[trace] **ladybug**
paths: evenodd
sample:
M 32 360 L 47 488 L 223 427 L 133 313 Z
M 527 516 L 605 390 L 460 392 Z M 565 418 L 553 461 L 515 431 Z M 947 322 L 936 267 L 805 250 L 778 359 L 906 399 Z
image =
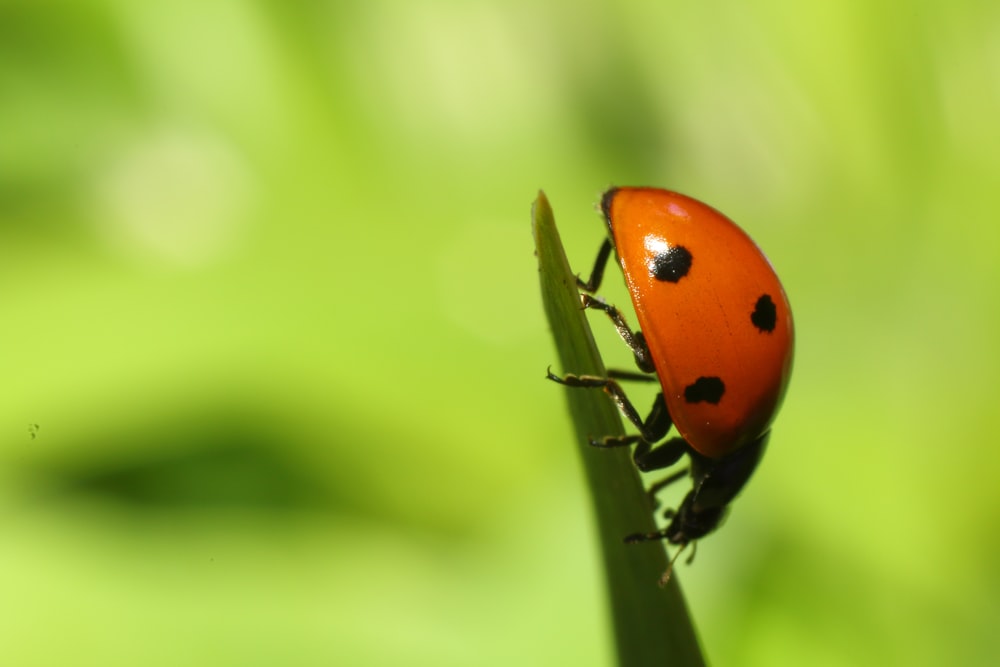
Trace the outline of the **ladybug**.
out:
M 690 197 L 661 189 L 640 187 L 616 187 L 603 194 L 600 205 L 610 234 L 601 247 L 588 282 L 578 279 L 583 307 L 604 311 L 632 351 L 641 373 L 609 370 L 607 377 L 547 374 L 550 379 L 569 386 L 603 388 L 614 400 L 625 417 L 638 428 L 640 434 L 592 439 L 591 444 L 602 448 L 634 445 L 633 462 L 644 472 L 668 468 L 687 454 L 693 486 L 678 508 L 664 513 L 670 524 L 661 531 L 626 536 L 627 543 L 661 539 L 683 548 L 714 531 L 762 458 L 774 419 L 785 394 L 792 367 L 794 332 L 791 310 L 784 289 L 765 255 L 744 231 L 722 213 Z M 599 288 L 611 251 L 616 253 L 641 328 L 633 332 L 620 310 L 590 295 Z M 659 381 L 661 389 L 647 418 L 643 421 L 617 380 Z M 650 487 L 651 496 L 688 473 L 686 469 Z M 680 435 L 658 444 L 674 425 Z

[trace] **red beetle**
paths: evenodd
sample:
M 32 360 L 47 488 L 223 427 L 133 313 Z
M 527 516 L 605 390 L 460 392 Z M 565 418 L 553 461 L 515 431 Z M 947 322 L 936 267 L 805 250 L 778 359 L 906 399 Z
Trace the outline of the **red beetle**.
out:
M 617 254 L 641 329 L 633 333 L 619 310 L 585 293 L 581 296 L 584 306 L 605 311 L 633 352 L 639 369 L 648 375 L 612 371 L 607 378 L 571 375 L 562 378 L 549 374 L 550 379 L 572 386 L 604 387 L 641 434 L 592 440 L 596 447 L 636 446 L 633 457 L 640 471 L 666 468 L 688 454 L 693 487 L 676 511 L 668 511 L 669 525 L 660 532 L 627 536 L 627 543 L 660 538 L 683 547 L 715 530 L 729 505 L 750 478 L 763 454 L 773 421 L 786 391 L 792 366 L 794 333 L 791 310 L 781 283 L 766 257 L 747 234 L 722 213 L 690 197 L 657 188 L 621 187 L 607 191 L 600 202 L 610 233 L 600 249 L 590 280 L 579 285 L 586 293 L 597 291 L 612 250 Z M 649 416 L 643 422 L 615 379 L 658 379 L 662 389 Z M 666 436 L 673 424 L 681 435 L 653 447 Z M 653 486 L 652 493 L 680 477 L 683 472 Z

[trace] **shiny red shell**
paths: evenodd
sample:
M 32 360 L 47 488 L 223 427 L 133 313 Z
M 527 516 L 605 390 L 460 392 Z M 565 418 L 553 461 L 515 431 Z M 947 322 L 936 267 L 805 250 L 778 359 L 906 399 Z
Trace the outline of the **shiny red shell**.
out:
M 615 188 L 603 195 L 602 206 L 634 306 L 674 424 L 693 449 L 710 458 L 722 457 L 767 431 L 784 397 L 792 366 L 794 335 L 792 314 L 785 292 L 769 261 L 748 235 L 727 217 L 703 203 L 683 195 L 655 188 Z

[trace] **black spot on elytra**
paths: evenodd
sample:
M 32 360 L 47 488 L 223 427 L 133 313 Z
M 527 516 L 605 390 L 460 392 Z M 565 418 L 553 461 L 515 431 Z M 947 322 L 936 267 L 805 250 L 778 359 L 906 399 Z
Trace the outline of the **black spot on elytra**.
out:
M 672 246 L 661 252 L 657 253 L 649 263 L 650 274 L 658 280 L 675 283 L 685 276 L 689 272 L 692 262 L 692 256 L 685 246 Z
M 758 298 L 754 310 L 751 315 L 751 320 L 754 326 L 762 332 L 769 333 L 773 331 L 776 325 L 777 314 L 774 302 L 768 294 L 764 294 Z
M 720 377 L 709 377 L 701 376 L 694 383 L 687 386 L 684 393 L 685 401 L 689 403 L 694 403 L 705 402 L 713 404 L 718 404 L 722 397 L 725 391 L 725 386 Z

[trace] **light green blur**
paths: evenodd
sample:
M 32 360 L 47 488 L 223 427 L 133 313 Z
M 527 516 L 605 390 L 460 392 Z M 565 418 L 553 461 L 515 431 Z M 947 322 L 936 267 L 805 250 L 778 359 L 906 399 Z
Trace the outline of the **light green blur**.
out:
M 0 665 L 609 665 L 614 658 L 591 520 L 561 389 L 542 379 L 556 356 L 542 316 L 528 210 L 539 187 L 548 193 L 573 264 L 586 273 L 604 232 L 593 204 L 608 185 L 659 185 L 699 197 L 733 217 L 755 237 L 782 276 L 796 315 L 798 346 L 792 383 L 765 461 L 720 532 L 701 544 L 694 565 L 677 569 L 709 660 L 716 665 L 986 665 L 1000 653 L 1000 465 L 998 396 L 1000 321 L 1000 10 L 980 2 L 713 3 L 429 1 L 308 2 L 3 0 L 0 4 Z M 629 357 L 605 320 L 592 319 L 612 367 Z M 625 304 L 624 290 L 612 272 L 607 298 Z

